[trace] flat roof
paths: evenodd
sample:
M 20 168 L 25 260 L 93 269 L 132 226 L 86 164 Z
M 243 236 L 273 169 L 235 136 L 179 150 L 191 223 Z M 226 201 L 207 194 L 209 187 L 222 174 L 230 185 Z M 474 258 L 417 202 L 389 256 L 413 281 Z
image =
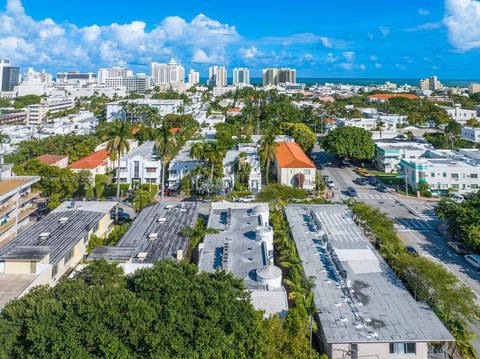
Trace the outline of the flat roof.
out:
M 125 157 L 122 159 L 125 160 L 125 158 L 131 159 L 138 156 L 148 160 L 154 160 L 158 159 L 154 151 L 155 146 L 155 142 L 154 141 L 150 141 L 144 143 L 130 153 Z
M 97 212 L 105 214 L 110 212 L 116 205 L 117 201 L 65 201 L 58 207 L 52 211 L 52 213 L 63 212 L 78 211 L 76 210 L 84 211 L 88 211 Z
M 199 205 L 195 202 L 182 202 L 177 204 L 157 203 L 145 208 L 139 213 L 126 232 L 117 243 L 116 247 L 125 247 L 134 248 L 132 261 L 136 263 L 153 263 L 162 259 L 175 259 L 178 250 L 183 251 L 183 255 L 185 255 L 189 245 L 189 239 L 180 235 L 182 229 L 188 227 L 194 228 L 198 215 Z
M 455 341 L 453 337 L 434 313 L 426 304 L 416 302 L 392 270 L 370 243 L 361 230 L 353 221 L 350 209 L 344 205 L 287 205 L 286 214 L 296 246 L 303 264 L 305 275 L 312 278 L 315 284 L 314 295 L 322 330 L 328 343 L 389 342 Z
M 218 233 L 208 233 L 205 237 L 200 251 L 198 267 L 201 271 L 212 272 L 223 269 L 244 280 L 246 286 L 252 293 L 252 303 L 256 309 L 264 310 L 267 317 L 274 314 L 288 311 L 288 302 L 285 288 L 268 289 L 256 279 L 256 270 L 269 264 L 268 253 L 264 253 L 264 248 L 262 241 L 256 240 L 256 230 L 263 222 L 269 215 L 269 203 L 232 203 L 224 201 L 212 203 L 207 227 L 218 230 Z
M 0 276 L 0 309 L 3 309 L 7 303 L 16 298 L 37 278 L 38 274 L 5 274 L 1 273 Z
M 89 260 L 93 260 L 102 258 L 108 260 L 108 261 L 125 262 L 129 261 L 135 254 L 135 247 L 128 247 L 106 246 L 100 246 L 96 247 L 88 257 Z
M 28 247 L 33 251 L 33 247 L 49 247 L 50 257 L 49 263 L 54 265 L 60 261 L 67 254 L 70 249 L 86 236 L 89 231 L 104 217 L 104 213 L 90 211 L 78 210 L 69 212 L 52 212 L 35 224 L 26 229 L 6 245 L 0 249 L 0 259 L 6 259 L 18 252 L 17 247 Z M 41 238 L 40 234 L 48 234 L 48 238 Z M 65 222 L 60 220 L 68 218 Z
M 21 189 L 32 185 L 40 180 L 40 177 L 26 176 L 18 176 L 14 177 L 10 177 L 5 179 L 0 180 L 0 198 L 4 196 L 12 193 L 12 194 L 16 191 Z

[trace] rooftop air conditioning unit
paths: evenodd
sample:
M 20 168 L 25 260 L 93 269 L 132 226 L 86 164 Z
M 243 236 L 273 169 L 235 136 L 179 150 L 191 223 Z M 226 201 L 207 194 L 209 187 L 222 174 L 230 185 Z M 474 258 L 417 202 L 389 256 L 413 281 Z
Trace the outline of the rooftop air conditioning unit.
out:
M 141 260 L 141 261 L 145 260 L 148 254 L 148 252 L 139 252 L 137 255 L 137 259 Z
M 157 222 L 161 223 L 165 223 L 166 221 L 166 217 L 159 217 L 157 221 Z
M 50 233 L 48 232 L 42 232 L 41 234 L 40 232 L 39 239 L 44 240 L 48 239 L 50 235 Z
M 68 217 L 62 217 L 59 219 L 59 223 L 64 224 L 68 222 Z
M 165 209 L 172 209 L 173 207 L 173 205 L 167 205 L 166 204 Z
M 155 232 L 151 233 L 148 235 L 148 239 L 153 240 L 157 239 L 158 237 L 158 233 L 153 233 Z

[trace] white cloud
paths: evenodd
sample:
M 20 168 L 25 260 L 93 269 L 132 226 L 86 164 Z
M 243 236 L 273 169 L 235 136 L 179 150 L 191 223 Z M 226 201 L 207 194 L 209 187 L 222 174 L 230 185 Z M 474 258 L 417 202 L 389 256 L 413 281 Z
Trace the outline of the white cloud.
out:
M 370 55 L 369 58 L 371 61 L 378 61 L 378 56 L 374 55 Z
M 422 31 L 427 30 L 433 30 L 438 29 L 442 27 L 442 22 L 440 21 L 438 22 L 430 22 L 418 25 L 413 27 L 407 28 L 406 27 L 405 31 L 410 32 Z
M 390 33 L 390 28 L 385 26 L 381 26 L 380 25 L 379 30 L 383 37 L 387 37 Z
M 131 62 L 146 64 L 152 61 L 166 60 L 169 55 L 180 57 L 180 60 L 207 63 L 216 62 L 223 63 L 227 61 L 226 48 L 241 38 L 235 27 L 224 24 L 200 14 L 189 22 L 177 16 L 167 17 L 160 24 L 148 31 L 146 22 L 136 21 L 125 24 L 115 23 L 103 26 L 95 25 L 80 27 L 67 23 L 58 24 L 51 19 L 35 20 L 25 13 L 21 0 L 7 0 L 6 9 L 0 13 L 0 53 L 20 65 L 45 65 L 46 61 L 51 66 L 86 68 L 93 66 L 125 65 Z
M 355 60 L 355 56 L 356 56 L 355 52 L 349 51 L 345 52 L 343 52 L 343 56 L 347 61 L 352 62 Z
M 334 53 L 328 53 L 326 59 L 327 63 L 332 63 L 337 61 L 338 59 L 337 57 L 332 54 Z
M 259 56 L 263 54 L 254 46 L 249 47 L 251 48 L 246 48 L 242 47 L 238 50 L 238 54 L 244 59 L 252 59 L 258 56 Z
M 480 2 L 475 0 L 446 0 L 445 4 L 446 10 L 446 14 L 444 19 L 444 23 L 448 30 L 448 34 L 449 42 L 457 49 L 461 51 L 466 51 L 478 48 L 480 48 Z
M 329 38 L 325 37 L 321 37 L 320 40 L 321 44 L 326 48 L 332 48 L 333 46 L 333 45 Z
M 407 67 L 405 65 L 401 64 L 395 64 L 395 67 L 400 70 L 402 71 L 406 71 Z
M 358 70 L 362 71 L 366 70 L 366 66 L 363 64 L 356 64 L 349 62 L 344 62 L 342 63 L 336 64 L 335 67 L 339 68 L 346 71 L 351 71 Z
M 374 64 L 375 68 L 379 69 L 382 68 L 382 64 L 378 63 L 376 63 Z
M 286 36 L 267 36 L 262 38 L 255 43 L 260 44 L 280 44 L 284 46 L 288 46 L 294 44 L 315 44 L 320 43 L 323 47 L 328 48 L 332 48 L 334 45 L 334 40 L 330 38 L 312 33 L 299 33 L 295 34 Z
M 419 10 L 418 8 L 418 14 L 422 16 L 428 16 L 430 13 L 431 12 L 427 9 L 420 8 Z

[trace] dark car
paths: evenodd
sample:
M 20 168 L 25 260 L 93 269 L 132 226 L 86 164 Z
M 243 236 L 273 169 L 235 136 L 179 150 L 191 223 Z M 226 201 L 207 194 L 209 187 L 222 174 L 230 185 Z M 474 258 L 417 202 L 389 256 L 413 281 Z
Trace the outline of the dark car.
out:
M 348 195 L 351 197 L 357 197 L 358 195 L 357 191 L 352 187 L 348 187 L 347 190 Z
M 116 209 L 117 208 L 113 208 L 110 212 L 110 217 L 111 219 L 115 219 Z M 123 208 L 119 207 L 118 210 L 118 214 L 120 219 L 120 216 L 124 214 L 129 215 L 125 213 L 124 212 Z
M 405 249 L 406 252 L 412 255 L 417 256 L 418 256 L 418 251 L 417 253 L 416 249 L 411 246 L 406 246 Z
M 380 192 L 386 193 L 388 192 L 388 188 L 386 186 L 379 184 L 381 185 L 379 185 L 375 188 Z
M 469 254 L 469 252 L 465 246 L 461 243 L 452 241 L 447 243 L 448 245 L 456 254 L 463 255 Z
M 378 179 L 374 176 L 367 176 L 368 183 L 372 185 L 373 186 L 377 185 L 379 183 Z
M 362 177 L 357 177 L 359 178 L 356 178 L 354 182 L 359 185 L 362 185 L 363 186 L 367 184 L 367 182 L 366 178 Z

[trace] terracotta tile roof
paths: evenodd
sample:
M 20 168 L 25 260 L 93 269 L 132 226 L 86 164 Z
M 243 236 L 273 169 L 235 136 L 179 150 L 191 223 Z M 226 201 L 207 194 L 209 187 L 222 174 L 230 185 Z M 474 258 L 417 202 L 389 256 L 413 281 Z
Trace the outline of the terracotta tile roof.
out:
M 416 99 L 420 98 L 416 95 L 414 94 L 406 94 L 399 93 L 401 94 L 380 94 L 370 95 L 369 98 L 372 99 L 382 100 L 386 100 L 397 97 L 401 97 L 409 99 Z
M 228 111 L 228 112 L 233 113 L 240 113 L 243 111 L 239 108 L 235 108 L 237 107 L 233 108 L 230 108 Z
M 315 168 L 314 163 L 310 160 L 297 143 L 293 142 L 279 142 L 277 147 L 276 158 L 277 162 L 281 168 Z
M 44 164 L 49 165 L 53 165 L 62 160 L 66 158 L 68 158 L 68 156 L 62 155 L 58 155 L 47 154 L 37 157 L 37 159 L 38 161 Z
M 104 149 L 99 151 L 98 151 L 91 154 L 73 163 L 69 166 L 72 169 L 94 169 L 102 165 L 104 165 L 109 156 L 109 152 Z
M 171 127 L 170 132 L 174 135 L 181 131 L 181 129 L 177 127 L 173 128 L 172 129 Z

